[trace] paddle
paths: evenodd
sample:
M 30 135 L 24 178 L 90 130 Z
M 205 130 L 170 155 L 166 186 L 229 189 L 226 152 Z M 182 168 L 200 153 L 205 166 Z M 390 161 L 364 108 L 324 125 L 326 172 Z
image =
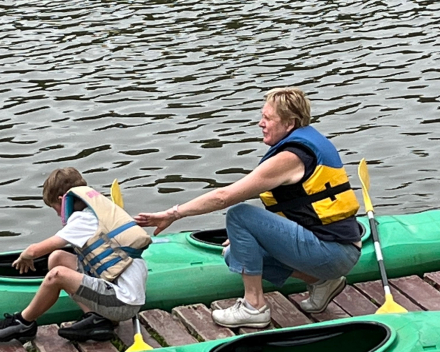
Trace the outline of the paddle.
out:
M 405 313 L 407 310 L 395 302 L 391 293 L 386 273 L 377 228 L 377 224 L 374 218 L 374 211 L 368 191 L 370 186 L 370 181 L 366 162 L 364 158 L 359 162 L 358 173 L 362 186 L 362 191 L 365 207 L 369 220 L 370 227 L 374 242 L 374 246 L 379 267 L 383 286 L 385 293 L 385 302 L 376 312 L 376 314 L 389 313 Z
M 125 352 L 132 352 L 150 350 L 154 349 L 151 346 L 144 342 L 142 337 L 138 315 L 136 314 L 133 318 L 134 338 L 134 342 Z M 115 179 L 111 186 L 111 199 L 114 203 L 123 208 L 124 204 L 122 195 L 117 179 Z
M 124 208 L 124 203 L 121 191 L 119 185 L 118 180 L 116 179 L 113 180 L 111 187 L 111 200 L 116 204 L 122 208 Z
M 154 348 L 149 345 L 143 341 L 142 334 L 141 335 L 140 325 L 137 313 L 132 319 L 133 319 L 133 325 L 135 334 L 134 337 L 134 343 L 125 351 L 128 352 L 143 351 L 147 350 L 151 350 Z

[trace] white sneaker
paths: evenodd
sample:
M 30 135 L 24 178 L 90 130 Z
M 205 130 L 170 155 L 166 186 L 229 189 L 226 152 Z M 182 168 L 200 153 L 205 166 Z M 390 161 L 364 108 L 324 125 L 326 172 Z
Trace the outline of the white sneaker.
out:
M 346 281 L 345 277 L 341 277 L 334 280 L 328 280 L 321 284 L 317 285 L 308 285 L 307 287 L 309 291 L 309 298 L 300 302 L 300 305 L 303 310 L 309 313 L 320 313 L 326 309 L 328 305 L 336 296 L 342 292 L 346 285 Z
M 214 310 L 213 309 L 212 316 L 213 321 L 219 325 L 230 328 L 243 327 L 263 328 L 270 324 L 271 319 L 270 308 L 266 305 L 257 310 L 250 309 L 245 306 L 244 298 L 239 298 L 233 306 L 226 309 Z

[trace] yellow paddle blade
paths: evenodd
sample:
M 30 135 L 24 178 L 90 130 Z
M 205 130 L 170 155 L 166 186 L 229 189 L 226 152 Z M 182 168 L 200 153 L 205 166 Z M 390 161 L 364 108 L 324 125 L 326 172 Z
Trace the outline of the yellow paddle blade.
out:
M 142 336 L 140 333 L 138 333 L 134 335 L 134 343 L 125 351 L 128 352 L 134 352 L 141 351 L 152 350 L 153 348 L 149 345 L 143 341 Z
M 370 182 L 367 165 L 365 159 L 363 158 L 360 162 L 358 168 L 358 175 L 361 182 L 362 188 L 362 192 L 364 200 L 364 203 L 365 209 L 367 213 L 370 211 L 374 212 L 374 211 L 370 197 L 368 191 L 370 187 Z
M 119 184 L 117 179 L 114 179 L 114 180 L 111 186 L 111 200 L 116 204 L 122 208 L 124 208 L 124 203 L 122 194 L 120 189 Z
M 385 303 L 377 310 L 375 314 L 399 313 L 404 313 L 408 312 L 405 308 L 398 304 L 393 300 L 393 296 L 390 294 L 385 294 Z

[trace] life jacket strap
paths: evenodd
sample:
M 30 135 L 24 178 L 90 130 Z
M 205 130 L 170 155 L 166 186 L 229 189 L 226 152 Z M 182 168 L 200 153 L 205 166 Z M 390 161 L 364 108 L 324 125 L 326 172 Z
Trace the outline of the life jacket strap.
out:
M 128 246 L 115 248 L 108 248 L 90 261 L 86 261 L 85 257 L 94 250 L 106 242 L 108 242 L 119 234 L 138 224 L 134 221 L 133 221 L 119 227 L 96 241 L 86 248 L 80 251 L 78 249 L 77 253 L 80 261 L 83 263 L 85 271 L 92 276 L 99 277 L 102 272 L 113 266 L 128 256 L 132 257 L 133 259 L 140 258 L 145 248 L 139 249 L 133 248 Z M 121 254 L 117 257 L 99 266 L 95 269 L 92 268 L 116 251 L 117 251 Z
M 336 195 L 352 189 L 348 181 L 342 184 L 332 187 L 328 181 L 325 185 L 326 189 L 322 191 L 309 195 L 300 197 L 284 202 L 278 203 L 265 208 L 270 211 L 275 213 L 280 212 L 291 209 L 295 207 L 300 207 L 306 205 L 311 204 L 324 199 L 329 198 L 333 201 L 337 200 L 336 199 Z
M 109 239 L 113 238 L 122 232 L 128 229 L 133 226 L 137 225 L 135 221 L 133 221 L 119 227 L 116 229 L 108 233 L 106 236 Z M 86 256 L 91 252 L 100 246 L 103 245 L 106 240 L 104 238 L 100 238 L 86 248 L 82 250 L 83 257 L 84 256 Z

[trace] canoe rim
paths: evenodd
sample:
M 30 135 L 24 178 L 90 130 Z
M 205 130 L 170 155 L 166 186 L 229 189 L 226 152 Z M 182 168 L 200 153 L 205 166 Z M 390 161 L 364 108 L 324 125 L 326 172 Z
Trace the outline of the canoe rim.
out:
M 204 230 L 191 232 L 186 235 L 186 238 L 189 243 L 195 246 L 210 250 L 221 251 L 223 247 L 222 244 L 227 238 L 227 233 L 225 228 L 220 229 Z M 359 226 L 361 231 L 362 241 L 363 242 L 370 237 L 370 231 L 368 231 L 363 223 L 358 221 Z
M 35 260 L 34 264 L 36 268 L 36 272 L 31 271 L 26 274 L 19 275 L 17 271 L 11 266 L 12 262 L 17 259 L 21 252 L 14 252 L 6 254 L 0 256 L 0 280 L 10 280 L 14 281 L 18 279 L 24 279 L 30 282 L 40 283 L 41 281 L 47 273 L 48 269 L 47 267 L 48 255 L 42 257 Z M 190 232 L 186 234 L 186 239 L 190 244 L 203 249 L 220 253 L 223 248 L 222 244 L 227 238 L 227 233 L 225 228 L 220 229 L 206 230 Z M 358 221 L 362 235 L 362 241 L 369 237 L 370 233 L 361 222 Z M 74 252 L 70 246 L 63 249 L 70 252 Z

